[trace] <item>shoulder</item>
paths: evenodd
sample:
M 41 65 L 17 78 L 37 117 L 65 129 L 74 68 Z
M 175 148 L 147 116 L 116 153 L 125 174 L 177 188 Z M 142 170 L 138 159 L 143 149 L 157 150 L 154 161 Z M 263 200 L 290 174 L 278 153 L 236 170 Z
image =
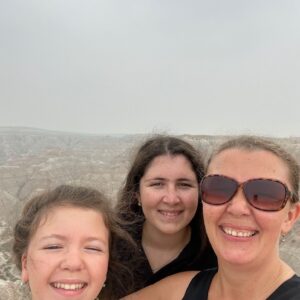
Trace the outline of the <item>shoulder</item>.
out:
M 189 271 L 187 272 L 183 272 L 172 275 L 165 278 L 161 280 L 154 284 L 142 289 L 141 290 L 123 298 L 123 300 L 137 300 L 141 299 L 143 300 L 162 299 L 166 299 L 166 293 L 169 300 L 177 300 L 182 299 L 189 284 L 193 277 L 198 274 L 198 271 Z
M 296 275 L 295 275 L 280 285 L 268 299 L 271 300 L 277 300 L 284 299 L 295 300 L 299 299 L 300 291 L 300 277 Z
M 217 272 L 216 268 L 212 269 L 206 270 L 200 272 L 195 276 L 193 278 L 188 286 L 184 295 L 183 299 L 208 299 L 208 293 L 210 288 L 211 282 L 213 278 Z

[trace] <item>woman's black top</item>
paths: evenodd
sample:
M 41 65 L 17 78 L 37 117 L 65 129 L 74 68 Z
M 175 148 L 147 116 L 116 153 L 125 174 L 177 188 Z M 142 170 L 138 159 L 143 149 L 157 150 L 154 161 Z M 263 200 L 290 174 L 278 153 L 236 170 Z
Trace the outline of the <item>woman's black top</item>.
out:
M 208 300 L 208 292 L 213 278 L 217 271 L 217 269 L 213 269 L 211 270 L 206 270 L 198 273 L 191 281 L 189 285 L 183 298 L 183 300 Z M 295 275 L 289 279 L 281 284 L 266 300 L 300 300 L 300 277 Z
M 205 251 L 200 256 L 201 242 L 199 237 L 198 237 L 192 232 L 190 241 L 176 258 L 172 261 L 154 273 L 151 268 L 147 258 L 141 244 L 141 231 L 139 236 L 135 238 L 138 244 L 139 248 L 140 258 L 139 262 L 135 262 L 134 267 L 133 265 L 132 270 L 135 282 L 135 291 L 139 289 L 154 283 L 170 275 L 180 272 L 185 271 L 200 270 L 209 269 L 217 266 L 217 260 L 215 255 L 211 247 L 207 247 Z

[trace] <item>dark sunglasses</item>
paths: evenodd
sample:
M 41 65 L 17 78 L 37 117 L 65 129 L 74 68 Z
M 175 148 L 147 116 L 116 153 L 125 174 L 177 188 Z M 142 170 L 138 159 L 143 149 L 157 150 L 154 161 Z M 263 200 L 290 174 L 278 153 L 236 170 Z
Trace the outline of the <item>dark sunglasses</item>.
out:
M 239 187 L 241 187 L 245 197 L 249 204 L 258 210 L 269 211 L 278 211 L 284 208 L 288 200 L 291 196 L 291 193 L 286 186 L 286 185 L 279 181 L 271 179 L 262 179 L 264 178 L 251 179 L 242 183 L 237 182 L 235 179 L 221 175 L 207 175 L 202 180 L 200 184 L 200 191 L 202 200 L 206 203 L 213 205 L 221 205 L 230 201 L 238 191 Z

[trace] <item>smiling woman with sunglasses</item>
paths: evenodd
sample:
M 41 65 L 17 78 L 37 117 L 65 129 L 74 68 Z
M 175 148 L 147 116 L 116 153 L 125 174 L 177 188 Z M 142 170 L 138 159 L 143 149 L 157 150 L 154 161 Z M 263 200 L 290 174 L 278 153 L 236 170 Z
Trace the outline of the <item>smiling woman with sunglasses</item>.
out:
M 288 189 L 286 185 L 280 181 L 266 178 L 254 178 L 241 183 L 240 183 L 233 178 L 222 175 L 213 174 L 215 175 L 208 175 L 204 177 L 201 183 L 201 193 L 202 201 L 208 204 L 215 205 L 222 205 L 232 200 L 240 187 L 241 187 L 245 198 L 249 204 L 257 209 L 265 211 L 278 211 L 285 207 L 286 203 L 292 194 Z
M 241 299 L 246 300 L 258 299 L 279 300 L 284 299 L 295 300 L 300 298 L 300 279 L 290 267 L 279 258 L 279 238 L 289 232 L 300 215 L 299 192 L 299 166 L 292 156 L 275 143 L 269 140 L 256 137 L 242 136 L 230 140 L 222 144 L 213 154 L 208 162 L 206 175 L 201 182 L 200 190 L 203 203 L 203 212 L 206 231 L 218 259 L 218 268 L 201 272 L 185 272 L 171 276 L 147 288 L 127 297 L 126 299 L 175 299 L 194 300 Z

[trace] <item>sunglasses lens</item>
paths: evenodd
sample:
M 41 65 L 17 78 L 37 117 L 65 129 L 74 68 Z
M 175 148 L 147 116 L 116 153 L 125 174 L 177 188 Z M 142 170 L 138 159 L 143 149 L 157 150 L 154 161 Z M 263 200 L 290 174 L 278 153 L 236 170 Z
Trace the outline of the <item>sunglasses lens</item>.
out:
M 255 179 L 247 182 L 244 186 L 244 192 L 247 199 L 255 208 L 267 211 L 276 211 L 282 208 L 282 204 L 283 204 L 286 198 L 286 194 L 287 192 L 285 186 L 281 183 L 276 181 L 265 179 Z
M 209 204 L 216 205 L 220 205 L 230 201 L 233 196 L 238 188 L 238 184 L 233 180 L 229 178 L 223 176 L 217 175 L 211 175 L 213 176 L 208 176 L 203 179 L 201 185 L 200 189 L 201 193 L 201 197 L 203 201 Z

